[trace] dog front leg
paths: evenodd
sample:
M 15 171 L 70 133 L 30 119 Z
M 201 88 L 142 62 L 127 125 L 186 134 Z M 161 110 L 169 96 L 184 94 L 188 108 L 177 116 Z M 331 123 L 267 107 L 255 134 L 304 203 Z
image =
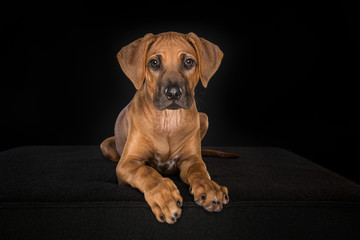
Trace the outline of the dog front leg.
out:
M 128 184 L 144 193 L 145 199 L 159 222 L 166 222 L 173 225 L 181 215 L 182 210 L 181 208 L 183 201 L 179 191 L 173 181 L 168 178 L 164 178 L 153 168 L 144 164 L 144 160 L 128 155 L 121 158 L 116 169 L 116 173 L 118 178 L 119 184 Z
M 190 185 L 189 191 L 194 197 L 195 202 L 199 205 L 204 207 L 207 211 L 214 212 L 218 212 L 222 210 L 224 204 L 227 204 L 229 201 L 228 190 L 226 187 L 218 185 L 216 182 L 212 181 L 210 176 L 206 168 L 206 166 L 201 157 L 201 155 L 193 155 L 188 157 L 181 162 L 179 166 L 180 172 L 180 176 L 182 181 Z

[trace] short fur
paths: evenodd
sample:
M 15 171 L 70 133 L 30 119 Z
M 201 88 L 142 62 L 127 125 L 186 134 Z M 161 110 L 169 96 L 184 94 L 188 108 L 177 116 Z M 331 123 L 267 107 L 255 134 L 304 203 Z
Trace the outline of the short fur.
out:
M 195 88 L 199 79 L 205 88 L 220 64 L 223 54 L 218 46 L 200 37 L 193 33 L 183 34 L 172 32 L 168 32 L 157 35 L 148 34 L 121 49 L 117 56 L 118 60 L 123 71 L 133 83 L 137 91 L 133 99 L 120 113 L 115 124 L 115 136 L 105 139 L 101 144 L 101 149 L 104 155 L 111 160 L 118 162 L 116 170 L 119 184 L 126 184 L 138 189 L 145 194 L 145 198 L 159 222 L 175 223 L 181 214 L 182 198 L 176 186 L 170 179 L 162 176 L 179 173 L 182 181 L 190 185 L 190 191 L 194 196 L 195 202 L 209 211 L 222 211 L 223 205 L 229 203 L 228 189 L 212 181 L 204 163 L 202 159 L 202 154 L 214 155 L 226 157 L 236 157 L 236 155 L 212 150 L 201 150 L 201 141 L 205 135 L 208 128 L 208 116 L 204 113 L 199 113 L 194 102 Z M 167 98 L 166 93 L 168 88 L 176 89 L 181 96 L 176 100 Z

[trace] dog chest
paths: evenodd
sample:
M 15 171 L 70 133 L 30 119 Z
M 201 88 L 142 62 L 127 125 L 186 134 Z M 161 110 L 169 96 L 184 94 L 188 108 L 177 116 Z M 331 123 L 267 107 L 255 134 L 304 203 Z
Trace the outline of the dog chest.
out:
M 176 163 L 180 156 L 180 154 L 178 154 L 173 157 L 167 157 L 159 153 L 155 153 L 148 163 L 152 167 L 162 174 L 166 175 L 170 175 L 175 174 L 178 170 L 177 168 Z

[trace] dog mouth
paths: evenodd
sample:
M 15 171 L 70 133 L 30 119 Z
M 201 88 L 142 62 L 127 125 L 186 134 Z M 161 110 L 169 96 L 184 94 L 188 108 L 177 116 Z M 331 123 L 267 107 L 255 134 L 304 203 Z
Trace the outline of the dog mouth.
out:
M 173 110 L 177 110 L 183 107 L 180 106 L 180 105 L 174 102 L 172 102 L 172 103 L 168 105 L 165 109 Z
M 173 101 L 169 103 L 165 104 L 166 103 L 158 104 L 155 100 L 153 103 L 155 108 L 160 111 L 167 109 L 170 110 L 174 110 L 185 109 L 185 110 L 189 109 L 192 104 L 185 104 L 181 102 L 177 101 Z

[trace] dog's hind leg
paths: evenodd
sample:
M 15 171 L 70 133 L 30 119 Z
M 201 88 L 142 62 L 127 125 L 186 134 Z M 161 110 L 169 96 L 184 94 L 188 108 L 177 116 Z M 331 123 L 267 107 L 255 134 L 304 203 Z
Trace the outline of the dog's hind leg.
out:
M 117 162 L 119 161 L 120 157 L 116 149 L 115 141 L 115 137 L 113 136 L 108 138 L 107 138 L 100 144 L 100 148 L 104 156 L 112 161 Z
M 127 140 L 128 128 L 127 119 L 126 121 L 127 109 L 129 107 L 125 107 L 120 113 L 117 119 L 116 125 L 115 128 L 115 136 L 110 137 L 105 139 L 100 145 L 101 150 L 104 156 L 112 161 L 117 162 L 119 161 L 122 154 L 123 149 Z M 117 138 L 116 140 L 115 142 L 115 138 Z
M 200 139 L 202 140 L 204 137 L 208 129 L 208 117 L 205 113 L 199 112 L 200 128 Z

